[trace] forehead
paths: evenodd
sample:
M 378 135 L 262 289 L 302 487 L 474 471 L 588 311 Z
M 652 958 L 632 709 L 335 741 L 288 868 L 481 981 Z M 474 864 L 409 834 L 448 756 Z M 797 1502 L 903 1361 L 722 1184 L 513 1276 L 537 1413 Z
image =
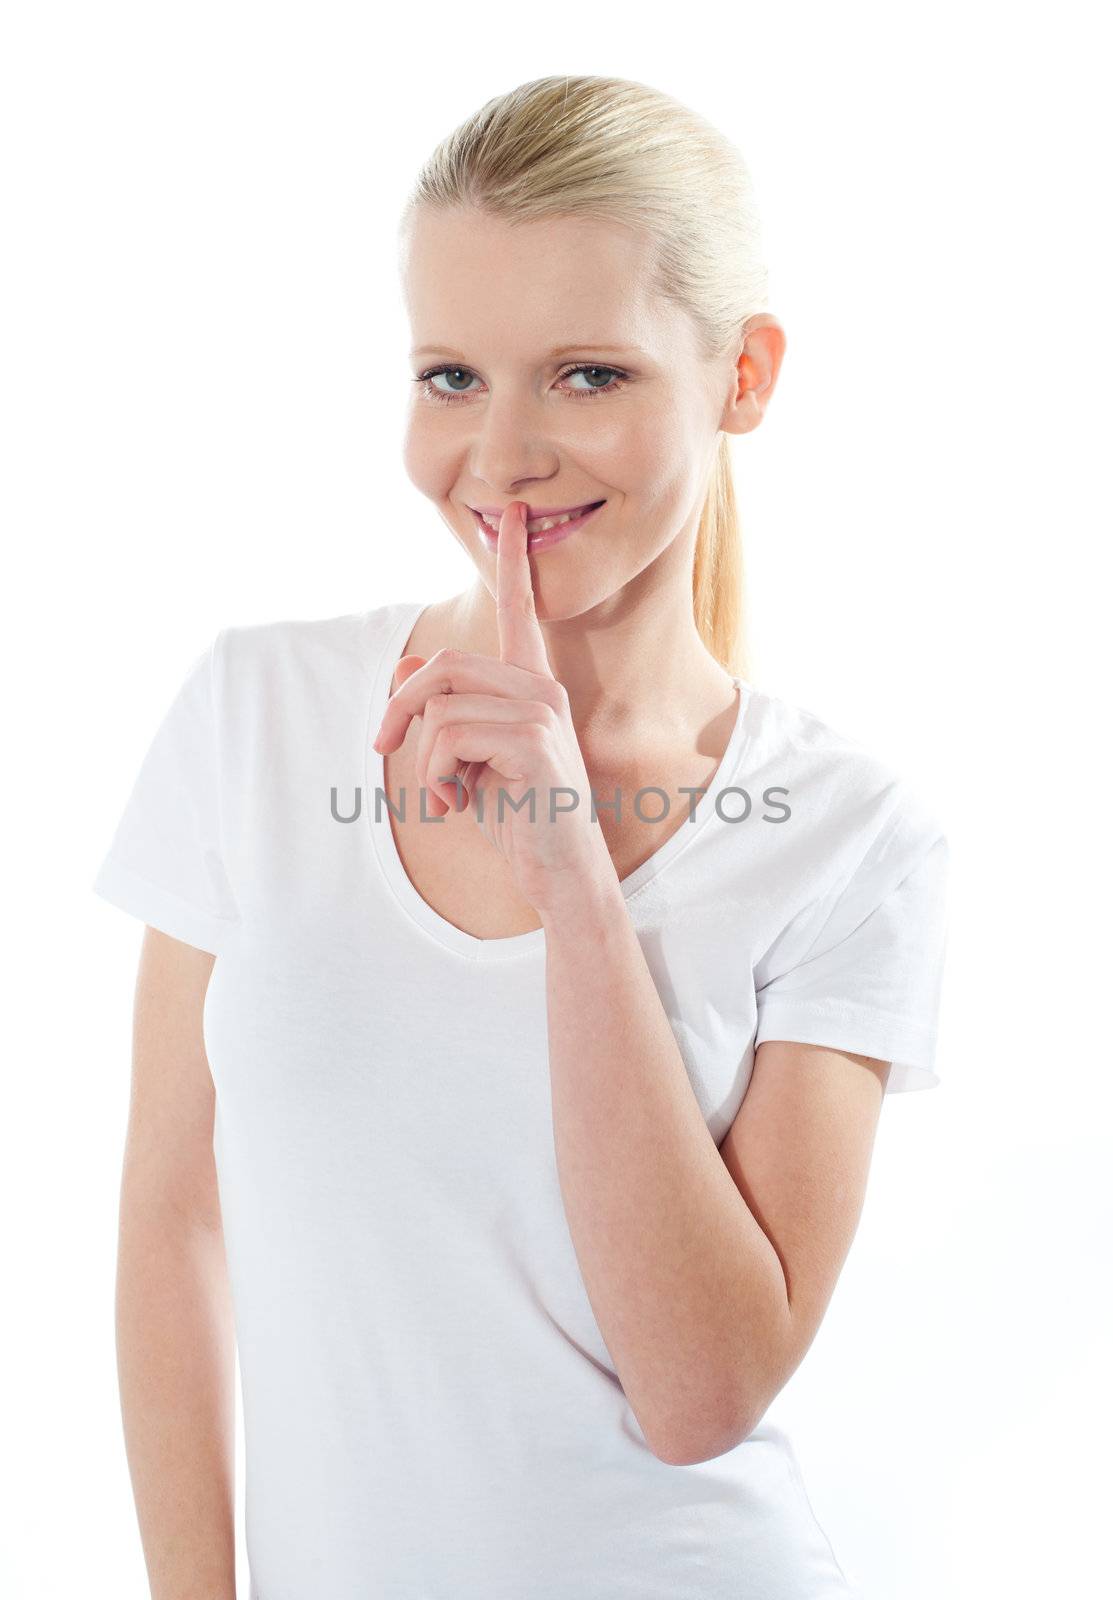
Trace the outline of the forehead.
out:
M 631 345 L 653 350 L 675 342 L 681 334 L 679 310 L 657 292 L 654 279 L 655 249 L 649 236 L 617 223 L 587 217 L 561 217 L 515 223 L 472 210 L 422 207 L 416 211 L 403 238 L 400 259 L 402 285 L 415 346 L 429 345 L 486 355 L 497 352 L 547 354 L 552 347 L 582 340 L 591 347 Z

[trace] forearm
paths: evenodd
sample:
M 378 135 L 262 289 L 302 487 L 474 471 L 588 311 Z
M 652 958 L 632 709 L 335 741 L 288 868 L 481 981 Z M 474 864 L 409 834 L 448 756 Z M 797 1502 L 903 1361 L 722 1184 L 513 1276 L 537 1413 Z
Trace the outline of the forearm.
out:
M 589 1299 L 631 1407 L 656 1454 L 677 1460 L 721 1453 L 748 1432 L 751 1407 L 764 1396 L 768 1373 L 776 1371 L 789 1316 L 785 1278 L 775 1251 L 739 1192 L 708 1131 L 616 879 L 613 886 L 571 896 L 567 907 L 544 913 L 550 1067 L 556 1160 L 566 1216 Z
M 234 1333 L 222 1234 L 210 1225 L 190 1220 L 162 1203 L 148 1205 L 126 1190 L 121 1203 L 116 1293 L 117 1356 L 125 1442 L 152 1600 L 235 1600 L 234 1471 Z

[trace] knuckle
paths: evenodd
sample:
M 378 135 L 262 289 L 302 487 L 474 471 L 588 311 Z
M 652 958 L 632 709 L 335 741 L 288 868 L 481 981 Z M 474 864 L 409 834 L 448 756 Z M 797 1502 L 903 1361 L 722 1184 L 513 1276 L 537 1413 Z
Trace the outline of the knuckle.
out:
M 463 659 L 463 652 L 455 647 L 448 646 L 437 650 L 426 664 L 436 671 L 454 670 Z

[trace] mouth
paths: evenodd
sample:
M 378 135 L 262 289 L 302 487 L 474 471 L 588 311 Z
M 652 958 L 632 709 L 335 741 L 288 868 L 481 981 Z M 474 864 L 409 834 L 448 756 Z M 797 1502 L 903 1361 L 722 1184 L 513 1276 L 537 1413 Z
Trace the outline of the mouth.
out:
M 560 541 L 584 525 L 606 502 L 601 500 L 577 507 L 529 518 L 526 523 L 529 549 L 542 548 Z M 490 548 L 497 549 L 498 532 L 502 513 L 492 508 L 484 511 L 469 507 L 481 536 Z

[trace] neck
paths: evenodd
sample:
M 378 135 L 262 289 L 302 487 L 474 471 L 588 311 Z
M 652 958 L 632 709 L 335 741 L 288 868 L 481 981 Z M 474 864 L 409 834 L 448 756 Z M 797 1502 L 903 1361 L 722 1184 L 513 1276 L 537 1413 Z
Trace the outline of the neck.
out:
M 568 692 L 573 721 L 582 745 L 600 745 L 620 730 L 628 739 L 642 731 L 665 737 L 690 735 L 691 728 L 734 702 L 731 675 L 711 656 L 698 633 L 692 611 L 690 583 L 660 586 L 649 594 L 635 594 L 641 575 L 619 594 L 571 619 L 539 619 L 552 672 Z M 419 621 L 408 649 L 427 657 L 447 646 L 498 657 L 499 647 L 495 599 L 479 577 L 466 591 L 428 608 Z

